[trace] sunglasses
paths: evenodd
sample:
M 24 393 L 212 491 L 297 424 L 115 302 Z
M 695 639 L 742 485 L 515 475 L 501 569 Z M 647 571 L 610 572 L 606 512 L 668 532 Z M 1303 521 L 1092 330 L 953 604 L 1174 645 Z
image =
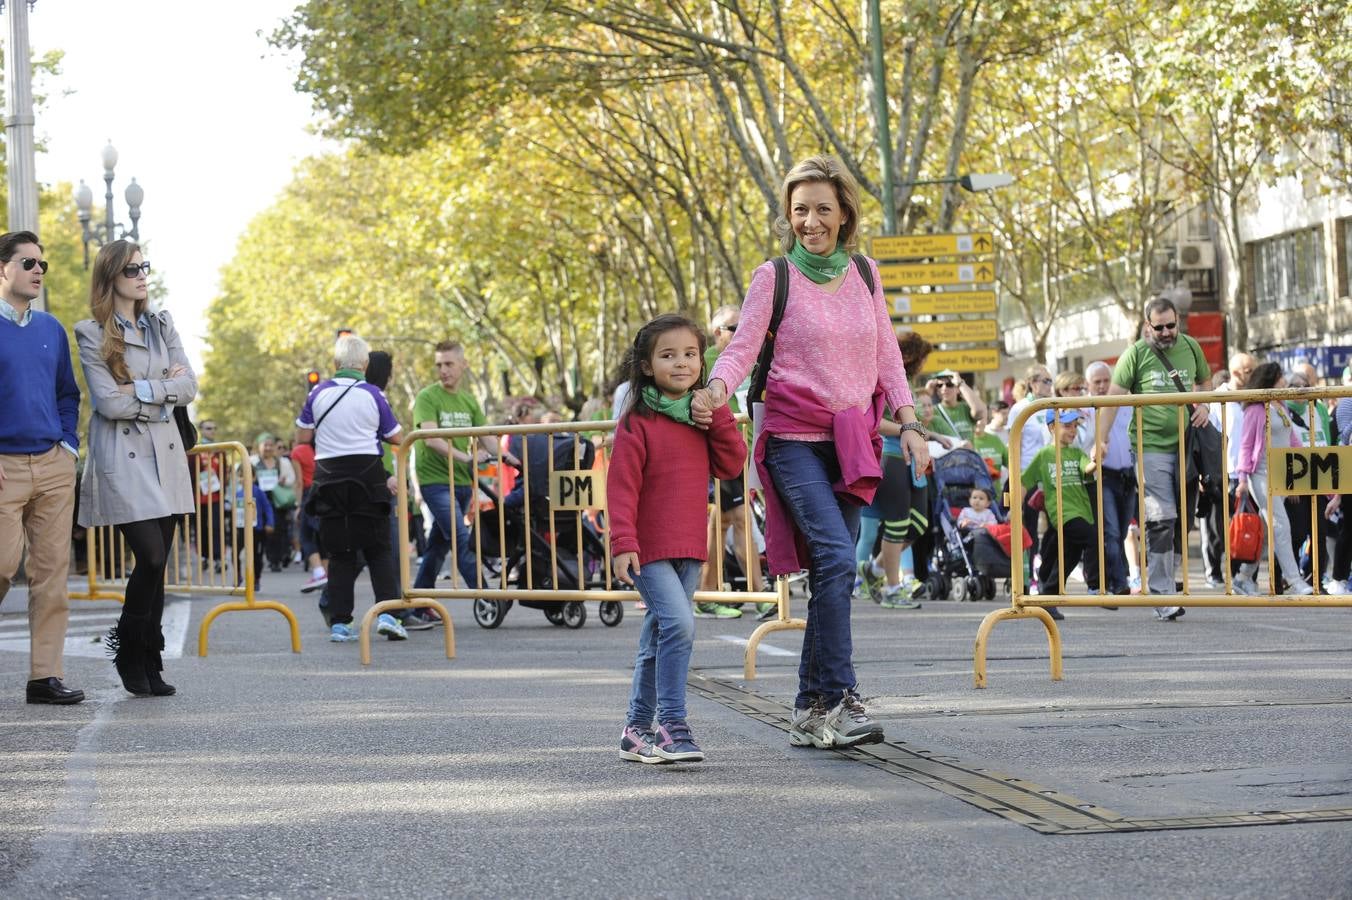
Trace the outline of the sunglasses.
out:
M 1150 327 L 1157 333 L 1161 333 L 1165 331 L 1177 329 L 1178 325 L 1177 321 L 1158 324 L 1151 324 Z
M 719 330 L 725 331 L 731 333 L 735 332 L 737 328 L 737 324 L 732 324 L 730 325 L 723 325 L 719 326 Z
M 147 260 L 139 264 L 129 264 L 121 270 L 123 275 L 128 278 L 134 278 L 143 273 L 147 275 L 151 272 L 151 265 Z
M 21 268 L 25 271 L 30 271 L 36 266 L 43 274 L 47 273 L 49 266 L 48 261 L 29 257 L 25 257 L 20 260 Z

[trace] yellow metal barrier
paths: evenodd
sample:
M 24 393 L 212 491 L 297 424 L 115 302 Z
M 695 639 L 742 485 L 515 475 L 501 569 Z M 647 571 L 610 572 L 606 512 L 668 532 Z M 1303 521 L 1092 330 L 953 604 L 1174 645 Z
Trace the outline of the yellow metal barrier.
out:
M 1352 607 L 1352 595 L 1278 595 L 1271 525 L 1274 497 L 1312 493 L 1333 494 L 1352 493 L 1352 458 L 1341 472 L 1336 465 L 1349 454 L 1329 448 L 1316 454 L 1314 402 L 1320 400 L 1331 402 L 1352 395 L 1348 387 L 1313 388 L 1044 398 L 1028 405 L 1011 422 L 1009 446 L 1009 519 L 1011 526 L 1011 607 L 988 614 L 979 626 L 974 649 L 974 682 L 977 689 L 987 686 L 987 644 L 994 625 L 1010 619 L 1034 618 L 1041 622 L 1048 635 L 1052 681 L 1063 679 L 1061 643 L 1058 627 L 1043 607 L 1157 607 L 1164 606 L 1217 607 Z M 1028 594 L 1020 552 L 1024 535 L 1020 451 L 1023 428 L 1046 427 L 1042 418 L 1046 410 L 1095 409 L 1095 444 L 1106 443 L 1101 410 L 1126 407 L 1133 409 L 1139 530 L 1139 568 L 1143 575 L 1147 570 L 1143 458 L 1142 407 L 1167 406 L 1177 408 L 1180 436 L 1177 467 L 1180 474 L 1187 470 L 1186 425 L 1192 403 L 1221 403 L 1221 474 L 1228 493 L 1228 403 L 1283 402 L 1307 403 L 1311 453 L 1295 455 L 1306 462 L 1287 465 L 1291 450 L 1271 447 L 1270 416 L 1266 425 L 1269 485 L 1264 531 L 1268 538 L 1269 595 L 1263 596 L 1236 595 L 1230 572 L 1230 503 L 1222 500 L 1225 586 L 1220 594 L 1195 594 L 1190 591 L 1188 567 L 1188 512 L 1186 478 L 1178 477 L 1178 508 L 1182 550 L 1182 592 L 1166 594 L 1108 595 L 1106 589 L 1104 520 L 1097 514 L 1099 594 L 1066 594 L 1065 585 L 1063 517 L 1058 507 L 1058 593 Z M 1315 591 L 1319 591 L 1319 503 L 1311 503 L 1311 549 Z M 1057 502 L 1061 504 L 1061 450 L 1056 451 Z M 1094 477 L 1097 510 L 1102 510 L 1102 478 Z M 1300 478 L 1290 485 L 1279 484 L 1277 474 Z M 1324 491 L 1316 479 L 1322 470 L 1325 474 Z
M 413 431 L 396 449 L 398 493 L 399 563 L 402 598 L 377 603 L 363 617 L 360 630 L 361 661 L 370 664 L 370 627 L 378 615 L 389 610 L 432 606 L 442 615 L 446 629 L 447 657 L 454 658 L 453 621 L 439 601 L 443 599 L 482 601 L 523 600 L 566 603 L 585 601 L 638 601 L 639 593 L 613 583 L 611 549 L 608 528 L 596 528 L 604 556 L 591 561 L 597 572 L 590 572 L 584 550 L 584 509 L 604 509 L 603 497 L 605 466 L 583 472 L 577 468 L 584 438 L 577 433 L 580 427 L 591 433 L 614 433 L 615 420 L 583 423 L 549 423 Z M 554 438 L 550 438 L 546 464 L 550 490 L 568 493 L 567 504 L 552 503 L 547 511 L 547 549 L 533 545 L 532 506 L 549 501 L 524 488 L 522 500 L 521 545 L 509 561 L 505 515 L 495 515 L 497 556 L 485 555 L 483 513 L 478 502 L 470 503 L 479 584 L 448 588 L 414 588 L 409 547 L 408 483 L 410 451 L 415 444 L 431 439 L 450 441 L 458 438 L 494 439 L 497 473 L 495 509 L 500 514 L 505 462 L 500 436 L 569 434 L 572 439 L 574 470 L 555 470 Z M 756 651 L 764 636 L 776 631 L 805 629 L 805 620 L 790 618 L 787 578 L 779 578 L 775 591 L 697 591 L 696 602 L 776 602 L 778 618 L 761 624 L 749 638 L 743 662 L 747 679 L 755 679 Z M 565 560 L 563 580 L 577 584 L 573 589 L 561 589 L 559 547 L 553 537 L 555 525 L 570 512 L 577 539 L 575 557 Z M 750 501 L 741 505 L 747 518 L 745 555 L 750 567 L 759 565 L 759 555 L 752 538 Z M 718 539 L 712 560 L 720 587 L 725 585 L 723 540 Z M 532 463 L 528 443 L 524 438 L 519 480 L 529 486 Z M 713 508 L 715 534 L 722 538 L 726 530 L 716 493 Z M 448 557 L 453 573 L 459 549 L 453 529 Z M 496 586 L 485 582 L 485 562 L 495 562 Z M 548 578 L 536 578 L 536 569 L 548 560 Z M 551 587 L 536 588 L 531 585 L 546 581 Z
M 207 613 L 199 629 L 198 655 L 207 656 L 208 630 L 217 617 L 228 611 L 274 610 L 282 614 L 289 623 L 293 653 L 301 650 L 299 623 L 290 609 L 279 602 L 255 598 L 257 575 L 253 524 L 258 513 L 253 496 L 253 474 L 246 448 L 239 442 L 199 444 L 188 453 L 196 511 L 180 518 L 165 573 L 165 590 L 190 594 L 220 594 L 240 597 L 244 600 L 221 603 Z M 85 592 L 69 595 L 78 600 L 124 599 L 127 575 L 135 562 L 115 525 L 86 529 L 89 587 Z

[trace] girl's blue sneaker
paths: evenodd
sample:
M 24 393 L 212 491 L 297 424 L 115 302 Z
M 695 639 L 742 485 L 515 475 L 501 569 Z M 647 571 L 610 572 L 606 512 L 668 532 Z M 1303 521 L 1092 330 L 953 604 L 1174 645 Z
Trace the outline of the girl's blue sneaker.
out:
M 654 752 L 664 760 L 675 762 L 702 762 L 705 758 L 704 753 L 694 740 L 689 727 L 684 720 L 674 720 L 659 725 L 655 735 Z
M 622 759 L 649 764 L 660 764 L 668 761 L 654 753 L 652 734 L 634 725 L 627 725 L 622 733 L 620 743 L 620 755 Z

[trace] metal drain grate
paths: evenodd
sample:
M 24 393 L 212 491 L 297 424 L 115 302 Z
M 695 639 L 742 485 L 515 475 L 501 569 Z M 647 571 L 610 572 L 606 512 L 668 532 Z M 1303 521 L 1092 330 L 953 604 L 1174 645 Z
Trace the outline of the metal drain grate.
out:
M 914 748 L 901 741 L 892 741 L 831 752 L 916 782 L 998 816 L 1047 835 L 1070 835 L 1322 822 L 1352 821 L 1352 808 L 1294 811 L 1265 811 L 1151 819 L 1129 819 L 1110 810 L 1039 784 L 989 769 L 966 766 L 954 757 Z M 697 694 L 787 733 L 793 711 L 779 702 L 721 680 L 692 671 L 687 684 Z

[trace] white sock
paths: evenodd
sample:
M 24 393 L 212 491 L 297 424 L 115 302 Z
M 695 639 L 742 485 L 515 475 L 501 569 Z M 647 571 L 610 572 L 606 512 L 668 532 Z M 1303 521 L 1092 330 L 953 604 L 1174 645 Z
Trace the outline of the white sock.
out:
M 876 560 L 871 561 L 870 568 L 871 572 L 874 577 L 880 577 L 885 575 L 885 569 L 879 566 Z
M 323 566 L 316 566 L 312 571 L 312 579 L 317 580 L 325 577 L 325 570 Z
M 901 585 L 899 584 L 893 585 L 889 584 L 884 586 L 884 593 L 888 595 L 895 595 L 901 591 Z

